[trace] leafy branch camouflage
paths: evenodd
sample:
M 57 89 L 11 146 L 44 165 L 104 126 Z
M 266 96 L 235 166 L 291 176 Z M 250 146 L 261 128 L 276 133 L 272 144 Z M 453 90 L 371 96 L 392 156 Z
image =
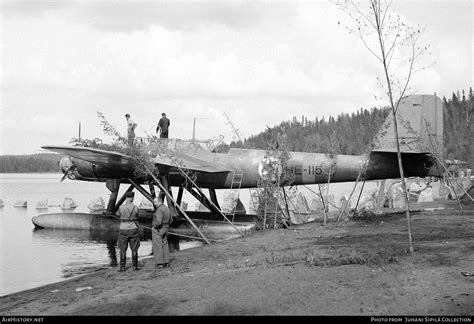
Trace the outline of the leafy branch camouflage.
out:
M 267 142 L 267 148 L 265 154 L 265 158 L 273 158 L 275 162 L 268 168 L 266 177 L 259 176 L 257 182 L 258 204 L 256 222 L 256 229 L 279 228 L 288 227 L 287 221 L 289 220 L 289 216 L 281 206 L 286 206 L 287 198 L 281 186 L 290 186 L 294 181 L 296 176 L 288 166 L 288 161 L 291 157 L 291 153 L 287 150 L 286 139 L 286 134 L 282 133 L 270 133 L 271 138 Z

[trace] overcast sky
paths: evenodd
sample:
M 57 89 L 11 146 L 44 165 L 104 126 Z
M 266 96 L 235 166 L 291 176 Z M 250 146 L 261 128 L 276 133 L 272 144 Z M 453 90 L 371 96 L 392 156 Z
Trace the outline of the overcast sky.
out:
M 111 139 L 103 134 L 97 115 L 98 110 L 125 135 L 126 129 L 125 112 L 138 124 L 137 136 L 153 133 L 162 112 L 166 112 L 171 121 L 170 137 L 191 139 L 194 118 L 196 118 L 196 138 L 216 138 L 222 134 L 227 143 L 236 139 L 223 113 L 228 115 L 243 137 L 249 137 L 292 117 L 321 118 L 386 104 L 385 100 L 375 99 L 383 94 L 377 79 L 382 74 L 382 67 L 364 46 L 360 39 L 348 33 L 342 26 L 348 26 L 347 15 L 329 1 L 250 2 L 238 1 L 203 2 L 113 1 L 19 1 L 1 0 L 1 77 L 0 154 L 27 154 L 39 152 L 41 145 L 67 145 L 70 139 L 78 136 L 78 123 L 82 124 L 82 137 Z M 472 86 L 473 70 L 473 8 L 471 0 L 394 1 L 392 11 L 411 25 L 423 27 L 421 42 L 431 45 L 430 52 L 419 64 L 428 68 L 416 73 L 410 93 L 446 95 Z

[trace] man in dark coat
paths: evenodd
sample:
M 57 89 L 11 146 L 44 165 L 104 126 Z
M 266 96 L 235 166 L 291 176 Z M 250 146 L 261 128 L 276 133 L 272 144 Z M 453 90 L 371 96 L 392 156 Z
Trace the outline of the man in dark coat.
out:
M 160 268 L 169 266 L 170 259 L 169 256 L 169 249 L 167 237 L 170 221 L 171 223 L 171 215 L 170 210 L 164 203 L 165 193 L 161 191 L 156 199 L 155 197 L 155 201 L 156 210 L 153 217 L 152 226 L 152 249 L 155 261 L 155 267 Z
M 160 132 L 160 138 L 168 138 L 168 132 L 170 124 L 170 120 L 167 118 L 165 113 L 162 113 L 162 118 L 160 119 L 156 129 L 156 133 Z

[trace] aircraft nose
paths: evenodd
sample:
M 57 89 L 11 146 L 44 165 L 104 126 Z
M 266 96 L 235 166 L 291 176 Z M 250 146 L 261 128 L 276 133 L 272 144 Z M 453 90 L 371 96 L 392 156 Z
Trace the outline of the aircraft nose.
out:
M 59 163 L 60 167 L 61 170 L 64 175 L 70 168 L 73 164 L 70 157 L 69 156 L 65 156 L 63 157 L 62 157 Z

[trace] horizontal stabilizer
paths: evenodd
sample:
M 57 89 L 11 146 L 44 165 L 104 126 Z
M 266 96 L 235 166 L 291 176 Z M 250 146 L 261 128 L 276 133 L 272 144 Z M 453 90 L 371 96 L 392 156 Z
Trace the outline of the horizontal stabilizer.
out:
M 437 163 L 435 158 L 429 153 L 419 153 L 411 151 L 406 151 L 401 153 L 401 157 L 405 176 L 408 177 L 430 177 L 428 176 L 439 177 L 442 175 L 443 171 L 439 164 Z M 385 179 L 392 179 L 400 177 L 398 165 L 397 150 L 388 151 L 372 151 L 370 155 L 370 160 L 367 169 L 366 180 Z

